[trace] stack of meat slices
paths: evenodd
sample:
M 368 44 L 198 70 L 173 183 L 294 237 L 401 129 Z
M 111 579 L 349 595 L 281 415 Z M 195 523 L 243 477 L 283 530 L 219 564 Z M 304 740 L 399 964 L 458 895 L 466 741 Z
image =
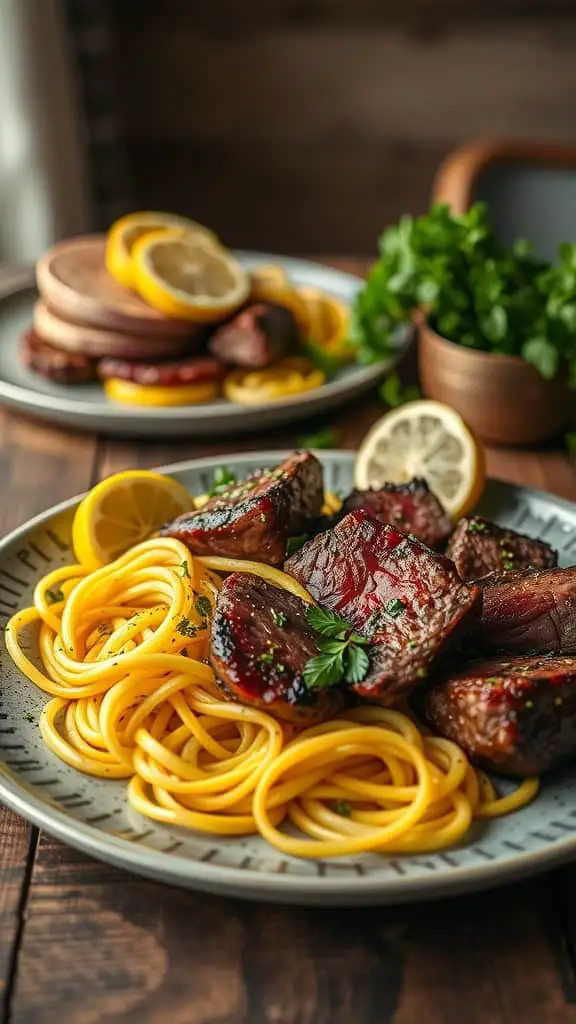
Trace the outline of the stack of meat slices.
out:
M 65 240 L 52 247 L 37 263 L 36 276 L 40 297 L 35 305 L 33 323 L 21 338 L 21 359 L 27 367 L 43 377 L 61 384 L 84 384 L 98 380 L 127 382 L 145 388 L 189 389 L 191 396 L 196 385 L 201 385 L 202 400 L 214 398 L 228 366 L 263 368 L 298 345 L 298 331 L 293 314 L 283 307 L 268 303 L 252 303 L 210 332 L 204 327 L 164 316 L 146 303 L 135 293 L 117 283 L 105 268 L 106 236 L 94 235 Z

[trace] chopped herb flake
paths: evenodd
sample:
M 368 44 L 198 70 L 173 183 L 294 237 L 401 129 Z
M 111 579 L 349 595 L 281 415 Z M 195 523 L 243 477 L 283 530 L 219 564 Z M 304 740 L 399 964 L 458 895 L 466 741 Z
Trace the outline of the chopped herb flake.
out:
M 190 574 L 187 560 L 185 558 L 180 564 L 182 571 L 182 577 L 190 579 Z
M 206 618 L 210 616 L 212 609 L 211 601 L 205 595 L 198 595 L 195 600 L 195 608 L 201 618 Z
M 288 620 L 286 613 L 277 610 L 273 608 L 271 610 L 271 614 L 274 622 L 278 627 L 282 627 L 286 625 Z
M 350 804 L 346 801 L 336 801 L 334 804 L 334 809 L 336 813 L 344 817 L 351 817 L 351 809 Z
M 196 625 L 195 627 L 188 617 L 182 617 L 176 627 L 176 632 L 180 635 L 185 637 L 192 638 L 196 636 L 198 631 Z
M 488 524 L 482 520 L 476 519 L 471 519 L 468 523 L 468 528 L 469 532 L 476 533 L 481 533 L 486 532 L 488 528 Z
M 400 598 L 395 598 L 388 602 L 386 606 L 386 612 L 394 618 L 402 615 L 405 610 L 406 606 L 404 602 Z
M 426 678 L 428 673 L 427 674 L 427 669 L 423 667 L 421 667 L 417 669 L 415 674 L 417 678 Z
M 214 472 L 212 484 L 208 492 L 208 497 L 214 497 L 220 494 L 234 484 L 237 483 L 237 476 L 225 466 L 220 466 Z
M 50 605 L 58 603 L 64 601 L 64 594 L 62 588 L 54 588 L 45 590 L 45 596 L 47 604 Z

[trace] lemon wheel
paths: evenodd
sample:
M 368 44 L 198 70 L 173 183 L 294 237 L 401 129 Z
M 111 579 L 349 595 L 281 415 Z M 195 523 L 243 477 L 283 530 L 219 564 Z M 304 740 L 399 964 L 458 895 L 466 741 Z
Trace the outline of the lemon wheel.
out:
M 108 564 L 132 546 L 144 540 L 164 524 L 177 516 L 194 508 L 194 499 L 181 484 L 169 477 L 151 471 L 135 470 L 118 473 L 109 477 L 98 484 L 85 496 L 76 510 L 72 531 L 73 549 L 78 562 L 92 570 Z
M 191 236 L 199 237 L 216 246 L 220 245 L 218 238 L 210 229 L 187 218 L 160 211 L 142 211 L 129 214 L 116 221 L 109 230 L 106 245 L 105 260 L 107 271 L 121 284 L 132 289 L 137 285 L 132 255 L 133 248 L 137 241 L 148 233 L 164 229 L 179 230 Z
M 463 420 L 453 409 L 439 402 L 423 400 L 409 403 L 389 412 L 375 424 L 361 443 L 355 466 L 355 486 L 359 489 L 378 488 L 387 483 L 405 483 L 415 477 L 423 477 L 450 516 L 455 519 L 469 512 L 481 497 L 485 481 L 483 450 Z

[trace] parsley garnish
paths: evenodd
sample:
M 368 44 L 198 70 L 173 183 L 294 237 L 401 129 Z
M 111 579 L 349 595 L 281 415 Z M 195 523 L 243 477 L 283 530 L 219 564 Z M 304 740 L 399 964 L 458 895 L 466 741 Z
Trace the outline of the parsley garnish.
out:
M 185 637 L 192 638 L 197 635 L 197 629 L 187 617 L 183 617 L 178 623 L 176 627 L 177 633 Z
M 286 556 L 289 557 L 303 546 L 309 538 L 309 534 L 304 534 L 288 538 L 286 550 Z
M 208 497 L 215 497 L 237 482 L 237 476 L 225 466 L 220 466 L 214 472 L 212 484 L 208 492 Z
M 404 388 L 397 373 L 392 373 L 385 379 L 380 388 L 380 396 L 383 402 L 391 408 L 396 408 L 406 403 L 420 399 L 422 395 L 418 387 L 412 385 Z
M 335 802 L 334 807 L 335 812 L 341 816 L 346 817 L 351 817 L 351 808 L 350 804 L 346 801 L 339 800 Z
M 182 569 L 182 577 L 190 579 L 190 574 L 188 564 L 186 558 L 179 564 Z
M 468 528 L 469 532 L 476 533 L 482 533 L 487 531 L 488 527 L 487 523 L 480 519 L 471 519 L 468 523 Z
M 198 595 L 195 600 L 195 608 L 201 618 L 206 618 L 210 616 L 212 609 L 211 601 L 205 595 Z
M 386 606 L 386 612 L 394 618 L 402 615 L 405 610 L 406 606 L 404 602 L 400 599 L 396 598 L 389 601 Z
M 278 627 L 282 627 L 286 625 L 288 620 L 287 614 L 281 611 L 276 611 L 273 607 L 271 610 L 271 614 L 274 622 Z
M 45 597 L 48 605 L 59 603 L 64 601 L 64 594 L 61 588 L 53 588 L 45 590 Z
M 306 449 L 329 449 L 337 447 L 338 441 L 338 435 L 336 430 L 331 427 L 327 427 L 319 431 L 308 435 L 304 435 L 298 438 L 298 447 Z
M 365 648 L 369 642 L 366 638 L 355 632 L 350 624 L 331 612 L 314 606 L 307 606 L 306 617 L 309 624 L 319 636 L 317 643 L 319 653 L 307 661 L 304 670 L 304 679 L 309 689 L 329 687 L 343 681 L 350 683 L 358 683 L 364 679 L 369 669 L 369 658 Z

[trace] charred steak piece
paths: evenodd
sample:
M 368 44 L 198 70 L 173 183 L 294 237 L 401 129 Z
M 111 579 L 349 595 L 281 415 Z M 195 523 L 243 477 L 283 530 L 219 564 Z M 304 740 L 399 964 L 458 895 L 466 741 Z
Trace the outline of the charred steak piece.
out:
M 140 385 L 170 387 L 184 386 L 195 383 L 216 382 L 222 379 L 227 371 L 214 357 L 199 356 L 186 359 L 161 362 L 155 361 L 129 360 L 111 357 L 100 360 L 98 364 L 98 375 L 102 379 L 116 378 L 133 382 Z
M 97 380 L 96 361 L 81 353 L 61 350 L 51 345 L 39 336 L 32 328 L 22 334 L 20 341 L 20 357 L 24 366 L 46 379 L 65 385 L 74 385 L 90 383 Z
M 264 710 L 285 721 L 310 723 L 322 720 L 337 712 L 343 703 L 343 692 L 333 688 L 309 690 L 304 681 L 303 671 L 307 661 L 319 653 L 314 634 L 306 619 L 306 604 L 299 598 L 248 573 L 232 573 L 225 581 L 219 594 L 212 624 L 210 660 L 221 687 L 227 697 Z
M 484 593 L 482 617 L 474 638 L 475 645 L 486 651 L 531 652 L 576 652 L 576 567 L 562 569 L 527 569 L 502 575 L 492 574 L 479 581 Z
M 361 491 L 354 490 L 344 501 L 339 518 L 356 509 L 364 509 L 381 522 L 387 522 L 404 532 L 414 536 L 430 547 L 435 548 L 440 546 L 448 539 L 453 528 L 453 524 L 423 478 L 416 478 L 405 484 L 385 484 L 381 489 Z
M 230 321 L 216 330 L 209 343 L 209 350 L 222 362 L 239 366 L 253 368 L 263 368 L 298 346 L 299 334 L 296 321 L 292 311 L 283 306 L 271 303 L 259 302 L 245 308 Z
M 276 468 L 263 470 L 250 476 L 244 481 L 233 484 L 211 499 L 198 511 L 184 514 L 162 529 L 162 535 L 179 538 L 195 555 L 218 555 L 236 558 L 252 559 L 274 565 L 281 565 L 284 560 L 288 538 L 306 533 L 307 524 L 320 514 L 323 503 L 322 467 L 316 458 L 308 452 L 295 452 Z
M 427 718 L 437 733 L 456 742 L 476 764 L 483 768 L 511 775 L 533 775 L 545 772 L 576 754 L 576 656 L 550 654 L 518 657 L 507 660 L 501 657 L 470 664 L 460 672 L 434 685 L 425 696 Z
M 306 587 L 320 605 L 336 612 L 359 632 L 372 640 L 371 665 L 367 678 L 352 687 L 359 695 L 385 705 L 391 704 L 427 677 L 434 662 L 472 626 L 480 612 L 481 592 L 478 587 L 466 585 L 459 579 L 451 562 L 388 524 L 383 524 L 361 509 L 348 514 L 334 529 L 322 533 L 307 543 L 286 562 L 285 569 Z
M 528 568 L 549 568 L 557 565 L 557 554 L 548 544 L 508 529 L 502 528 L 493 523 L 478 516 L 459 520 L 447 547 L 446 554 L 454 563 L 462 579 L 467 581 L 476 580 L 489 573 Z

